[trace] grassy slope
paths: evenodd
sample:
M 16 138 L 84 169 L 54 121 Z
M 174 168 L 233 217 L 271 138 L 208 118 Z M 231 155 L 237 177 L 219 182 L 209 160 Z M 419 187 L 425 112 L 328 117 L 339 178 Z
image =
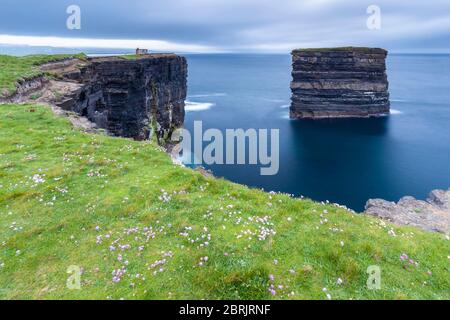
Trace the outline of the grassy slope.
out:
M 14 94 L 16 87 L 16 83 L 19 79 L 32 77 L 42 75 L 43 73 L 38 66 L 44 63 L 61 59 L 75 56 L 79 58 L 84 58 L 85 54 L 80 54 L 76 55 L 31 55 L 20 57 L 4 55 L 0 55 L 0 96 L 6 91 L 10 94 Z
M 307 200 L 292 199 L 284 195 L 273 195 L 218 179 L 208 179 L 188 169 L 174 166 L 167 155 L 152 144 L 102 136 L 84 134 L 71 127 L 66 119 L 55 117 L 47 107 L 4 105 L 0 107 L 0 298 L 30 298 L 168 299 L 172 298 L 219 299 L 305 298 L 326 299 L 325 287 L 333 299 L 398 298 L 449 298 L 449 267 L 450 243 L 443 235 L 422 232 L 413 228 L 391 226 L 371 217 L 355 215 L 330 205 L 323 205 Z M 366 268 L 371 265 L 379 265 L 382 270 L 382 290 L 366 290 Z M 71 264 L 83 267 L 81 291 L 66 289 L 67 269 Z M 260 241 L 255 235 L 236 236 L 247 230 L 260 234 L 263 226 L 277 232 Z M 118 283 L 112 282 L 112 271 L 125 266 L 127 271 Z M 404 252 L 419 264 L 405 268 L 399 258 Z M 274 276 L 277 294 L 273 296 L 269 293 L 270 275 Z M 151 263 L 166 258 L 165 265 L 152 268 Z M 268 224 L 251 217 L 267 217 Z M 172 252 L 173 256 L 163 257 L 162 251 Z M 208 256 L 208 261 L 199 266 L 202 257 Z M 338 278 L 343 278 L 343 285 L 336 284 Z M 397 236 L 388 234 L 392 228 Z

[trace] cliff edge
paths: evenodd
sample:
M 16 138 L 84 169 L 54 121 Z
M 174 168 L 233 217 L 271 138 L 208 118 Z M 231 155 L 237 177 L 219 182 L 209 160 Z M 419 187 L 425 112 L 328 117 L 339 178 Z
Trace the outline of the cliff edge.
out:
M 446 190 L 433 190 L 428 197 L 426 201 L 418 200 L 410 196 L 404 197 L 397 203 L 379 199 L 371 199 L 367 202 L 365 213 L 374 216 L 402 225 L 409 225 L 417 227 L 427 231 L 432 231 L 450 234 L 450 189 Z

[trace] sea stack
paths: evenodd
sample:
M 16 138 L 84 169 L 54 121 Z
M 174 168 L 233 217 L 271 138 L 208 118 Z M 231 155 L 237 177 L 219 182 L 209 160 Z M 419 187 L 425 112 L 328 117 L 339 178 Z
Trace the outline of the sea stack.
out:
M 313 119 L 330 118 L 349 118 L 354 117 L 358 118 L 385 115 L 389 113 L 390 107 L 386 66 L 387 51 L 379 48 L 362 48 L 351 47 L 343 48 L 301 49 L 292 51 L 293 67 L 291 88 L 292 94 L 290 112 L 290 117 L 294 119 L 307 118 Z

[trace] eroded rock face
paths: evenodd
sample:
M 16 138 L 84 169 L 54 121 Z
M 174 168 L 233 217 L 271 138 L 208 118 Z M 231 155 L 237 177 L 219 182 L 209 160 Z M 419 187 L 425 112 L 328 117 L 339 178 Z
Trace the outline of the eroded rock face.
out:
M 291 84 L 292 98 L 290 113 L 290 118 L 311 118 L 315 119 L 326 118 L 365 117 L 384 115 L 389 113 L 390 108 L 385 59 L 386 61 L 387 51 L 379 48 L 331 48 L 329 49 L 318 49 L 296 50 L 292 51 L 293 63 L 293 80 Z
M 386 201 L 381 199 L 372 199 L 367 202 L 365 213 L 374 216 L 385 219 L 397 224 L 414 226 L 429 231 L 435 231 L 443 233 L 450 234 L 450 189 L 446 191 L 442 190 L 433 190 L 426 201 L 418 200 L 412 197 L 403 197 L 398 203 Z
M 61 76 L 66 81 L 72 81 L 82 84 L 81 88 L 64 97 L 56 104 L 66 110 L 70 110 L 84 116 L 101 128 L 106 129 L 111 135 L 133 138 L 139 140 L 148 139 L 154 132 L 160 142 L 168 139 L 174 130 L 183 125 L 185 113 L 184 109 L 187 89 L 187 64 L 185 58 L 172 54 L 150 54 L 130 60 L 118 57 L 96 58 L 90 59 L 77 68 L 66 68 Z

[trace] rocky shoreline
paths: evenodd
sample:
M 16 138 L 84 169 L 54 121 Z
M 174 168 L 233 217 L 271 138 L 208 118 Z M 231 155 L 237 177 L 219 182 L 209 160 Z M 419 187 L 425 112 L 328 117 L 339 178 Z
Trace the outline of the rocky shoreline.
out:
M 424 230 L 450 234 L 450 189 L 446 190 L 433 190 L 425 201 L 416 199 L 410 196 L 404 197 L 396 203 L 380 199 L 370 199 L 367 203 L 365 209 L 365 213 L 400 225 L 408 225 L 420 228 Z
M 332 118 L 367 117 L 384 115 L 389 113 L 390 107 L 386 66 L 387 51 L 379 48 L 360 48 L 350 47 L 348 48 L 331 48 L 296 50 L 292 52 L 293 69 L 291 87 L 292 94 L 290 112 L 290 117 L 294 119 L 307 118 L 313 119 Z

